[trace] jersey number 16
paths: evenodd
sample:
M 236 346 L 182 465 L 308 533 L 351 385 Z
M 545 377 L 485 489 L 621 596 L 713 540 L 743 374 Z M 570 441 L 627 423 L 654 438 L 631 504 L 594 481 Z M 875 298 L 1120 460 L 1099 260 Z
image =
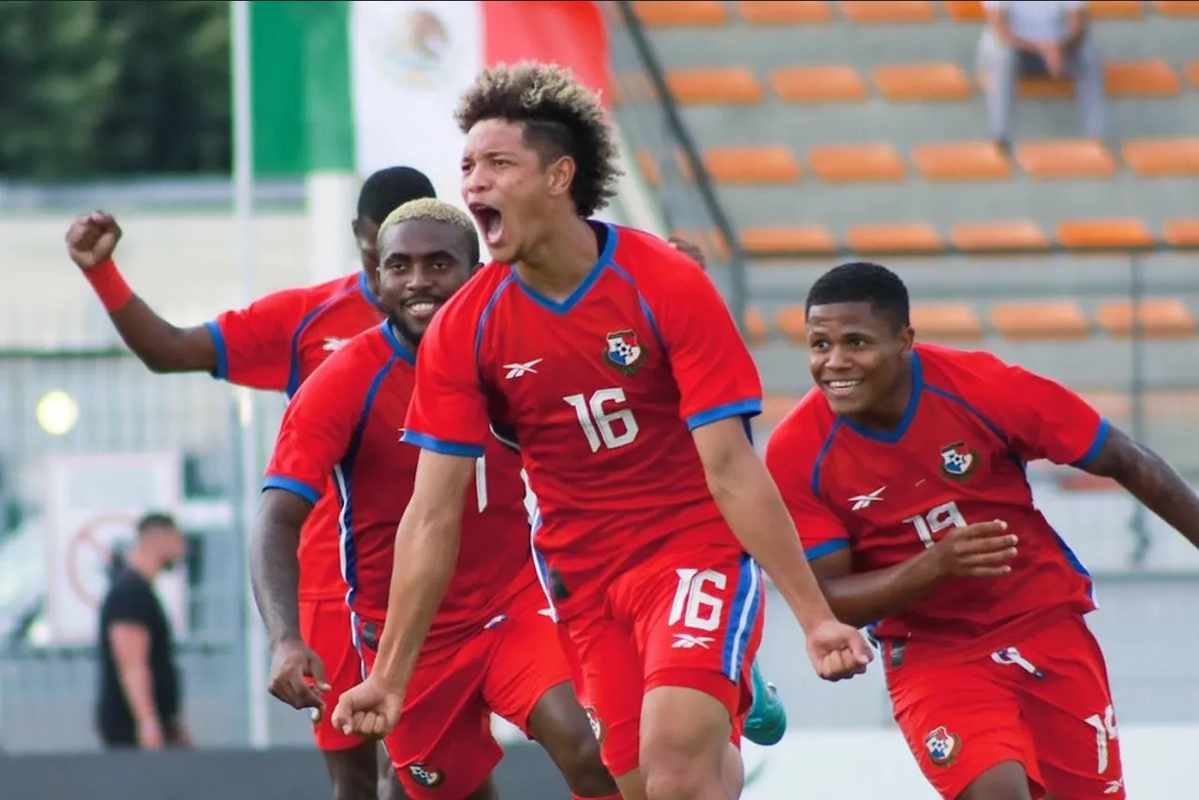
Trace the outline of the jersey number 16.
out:
M 619 408 L 609 411 L 605 411 L 605 405 L 621 405 L 627 401 L 622 388 L 599 389 L 588 397 L 583 394 L 566 395 L 563 400 L 573 408 L 592 454 L 602 447 L 610 451 L 632 444 L 639 432 L 639 428 L 631 410 L 627 408 Z

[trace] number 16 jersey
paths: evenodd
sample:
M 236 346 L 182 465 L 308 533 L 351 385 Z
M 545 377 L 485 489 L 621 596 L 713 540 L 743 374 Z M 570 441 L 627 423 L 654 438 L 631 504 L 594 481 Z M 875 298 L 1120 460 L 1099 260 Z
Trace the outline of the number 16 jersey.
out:
M 722 520 L 710 493 L 690 431 L 720 420 L 751 417 L 761 410 L 761 386 L 756 367 L 720 294 L 698 264 L 651 235 L 618 226 L 593 224 L 601 252 L 598 261 L 578 288 L 562 302 L 547 298 L 520 280 L 512 266 L 493 263 L 482 269 L 437 315 L 423 340 L 415 391 L 405 425 L 404 441 L 441 453 L 469 457 L 479 453 L 491 427 L 518 445 L 540 512 L 534 543 L 542 570 L 548 566 L 557 581 L 555 599 L 561 601 L 586 586 L 592 588 L 665 547 L 741 549 Z

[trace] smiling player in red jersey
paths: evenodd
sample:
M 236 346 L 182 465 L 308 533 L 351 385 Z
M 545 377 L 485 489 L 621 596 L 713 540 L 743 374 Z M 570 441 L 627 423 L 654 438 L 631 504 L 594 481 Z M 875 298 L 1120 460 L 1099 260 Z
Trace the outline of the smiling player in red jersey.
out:
M 351 223 L 363 265 L 361 272 L 312 286 L 270 293 L 242 310 L 225 312 L 208 324 L 180 330 L 161 318 L 128 288 L 112 257 L 122 232 L 113 217 L 98 211 L 75 220 L 66 237 L 70 255 L 97 292 L 120 335 L 133 352 L 154 372 L 206 372 L 237 385 L 285 393 L 290 397 L 315 368 L 347 340 L 385 318 L 376 303 L 377 275 L 376 238 L 379 224 L 395 208 L 410 200 L 434 196 L 432 184 L 423 173 L 408 167 L 393 167 L 373 173 L 361 186 L 356 219 Z M 299 615 L 273 646 L 272 693 L 278 696 L 289 682 L 319 670 L 330 688 L 324 698 L 330 702 L 361 679 L 359 661 L 348 635 L 350 624 L 336 532 L 337 497 L 325 492 L 299 536 L 299 577 L 291 576 Z M 338 800 L 372 800 L 377 796 L 403 797 L 388 761 L 377 756 L 378 746 L 332 728 L 325 715 L 313 726 L 317 745 L 324 753 Z M 294 538 L 274 542 L 280 553 L 297 552 Z
M 850 625 L 871 625 L 882 653 L 896 720 L 926 777 L 944 798 L 962 800 L 1096 800 L 1125 797 L 1116 724 L 1103 655 L 1082 616 L 1095 609 L 1090 576 L 1037 508 L 1024 470 L 1027 462 L 1043 459 L 1114 479 L 1191 541 L 1199 544 L 1199 498 L 1159 456 L 1120 432 L 1073 392 L 1054 382 L 984 353 L 913 344 L 907 289 L 897 275 L 876 264 L 852 263 L 832 269 L 813 284 L 807 300 L 809 362 L 816 386 L 782 422 L 769 439 L 766 458 L 834 611 Z
M 438 309 L 464 284 L 478 265 L 478 237 L 472 220 L 459 210 L 433 199 L 403 205 L 385 220 L 379 234 L 381 303 L 388 309 L 389 321 L 351 340 L 315 372 L 288 406 L 266 478 L 261 506 L 251 542 L 254 593 L 269 631 L 276 633 L 287 614 L 286 592 L 278 589 L 278 564 L 263 557 L 270 540 L 295 535 L 317 500 L 327 476 L 332 474 L 340 503 L 341 546 L 356 640 L 365 671 L 371 669 L 387 609 L 396 529 L 412 489 L 420 449 L 398 441 L 414 386 L 417 354 L 424 331 Z M 546 599 L 538 583 L 529 546 L 529 522 L 519 454 L 492 437 L 475 463 L 474 485 L 468 499 L 454 577 L 423 648 L 400 723 L 385 741 L 410 798 L 485 800 L 496 795 L 488 777 L 503 753 L 487 728 L 493 710 L 535 737 L 558 764 L 577 797 L 611 797 L 617 790 L 602 763 L 588 718 L 576 700 L 554 620 L 543 614 Z M 299 682 L 290 689 L 299 695 L 312 689 Z
M 860 633 L 834 619 L 809 568 L 778 494 L 747 436 L 747 419 L 760 411 L 761 389 L 755 366 L 718 291 L 699 267 L 646 233 L 587 221 L 610 198 L 617 152 L 598 99 L 556 66 L 526 64 L 483 71 L 459 106 L 458 119 L 467 136 L 462 187 L 494 259 L 439 312 L 425 338 L 403 440 L 422 447 L 415 490 L 396 537 L 392 595 L 375 669 L 363 684 L 343 696 L 333 717 L 351 729 L 378 734 L 395 727 L 425 634 L 451 579 L 464 498 L 493 422 L 513 433 L 540 509 L 535 542 L 542 573 L 581 665 L 583 693 L 593 708 L 605 762 L 628 800 L 705 800 L 739 795 L 742 781 L 738 727 L 749 702 L 749 672 L 762 627 L 762 575 L 747 549 L 767 568 L 805 629 L 813 662 L 824 678 L 837 679 L 862 672 L 870 655 Z

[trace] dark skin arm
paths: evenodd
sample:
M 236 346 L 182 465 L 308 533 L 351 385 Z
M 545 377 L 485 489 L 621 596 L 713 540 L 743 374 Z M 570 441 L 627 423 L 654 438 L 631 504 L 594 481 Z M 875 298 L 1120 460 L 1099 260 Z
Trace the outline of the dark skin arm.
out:
M 1006 533 L 1006 525 L 998 520 L 949 528 L 937 543 L 905 561 L 885 569 L 853 573 L 852 550 L 847 547 L 812 561 L 811 566 L 836 617 L 846 624 L 862 627 L 880 619 L 900 613 L 951 577 L 983 579 L 1005 575 L 1012 569 L 1007 564 L 1017 555 L 1015 535 Z
M 115 328 L 130 350 L 154 373 L 187 372 L 213 372 L 217 367 L 216 343 L 204 325 L 180 329 L 163 319 L 135 295 L 130 301 L 110 315 Z M 112 258 L 122 234 L 120 227 L 112 216 L 100 211 L 77 217 L 68 231 L 66 241 L 70 257 L 81 270 L 92 269 Z
M 1184 536 L 1195 547 L 1199 548 L 1199 497 L 1187 482 L 1158 454 L 1146 446 L 1139 443 L 1117 428 L 1112 426 L 1098 454 L 1085 468 L 1088 473 L 1114 480 L 1164 521 Z
M 272 646 L 284 641 L 300 639 L 298 609 L 299 560 L 297 554 L 301 529 L 313 506 L 308 500 L 292 492 L 276 489 L 267 489 L 263 493 L 251 535 L 249 553 L 253 595 L 265 625 Z

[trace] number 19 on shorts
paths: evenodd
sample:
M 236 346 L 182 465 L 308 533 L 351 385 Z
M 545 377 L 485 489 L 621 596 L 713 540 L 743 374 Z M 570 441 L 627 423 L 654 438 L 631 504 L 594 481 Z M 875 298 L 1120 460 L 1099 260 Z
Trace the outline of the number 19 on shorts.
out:
M 627 401 L 622 388 L 599 389 L 588 397 L 583 394 L 566 395 L 563 400 L 573 408 L 591 452 L 596 453 L 601 447 L 612 450 L 627 446 L 635 440 L 639 432 L 639 428 L 631 410 L 627 408 L 618 408 Z

